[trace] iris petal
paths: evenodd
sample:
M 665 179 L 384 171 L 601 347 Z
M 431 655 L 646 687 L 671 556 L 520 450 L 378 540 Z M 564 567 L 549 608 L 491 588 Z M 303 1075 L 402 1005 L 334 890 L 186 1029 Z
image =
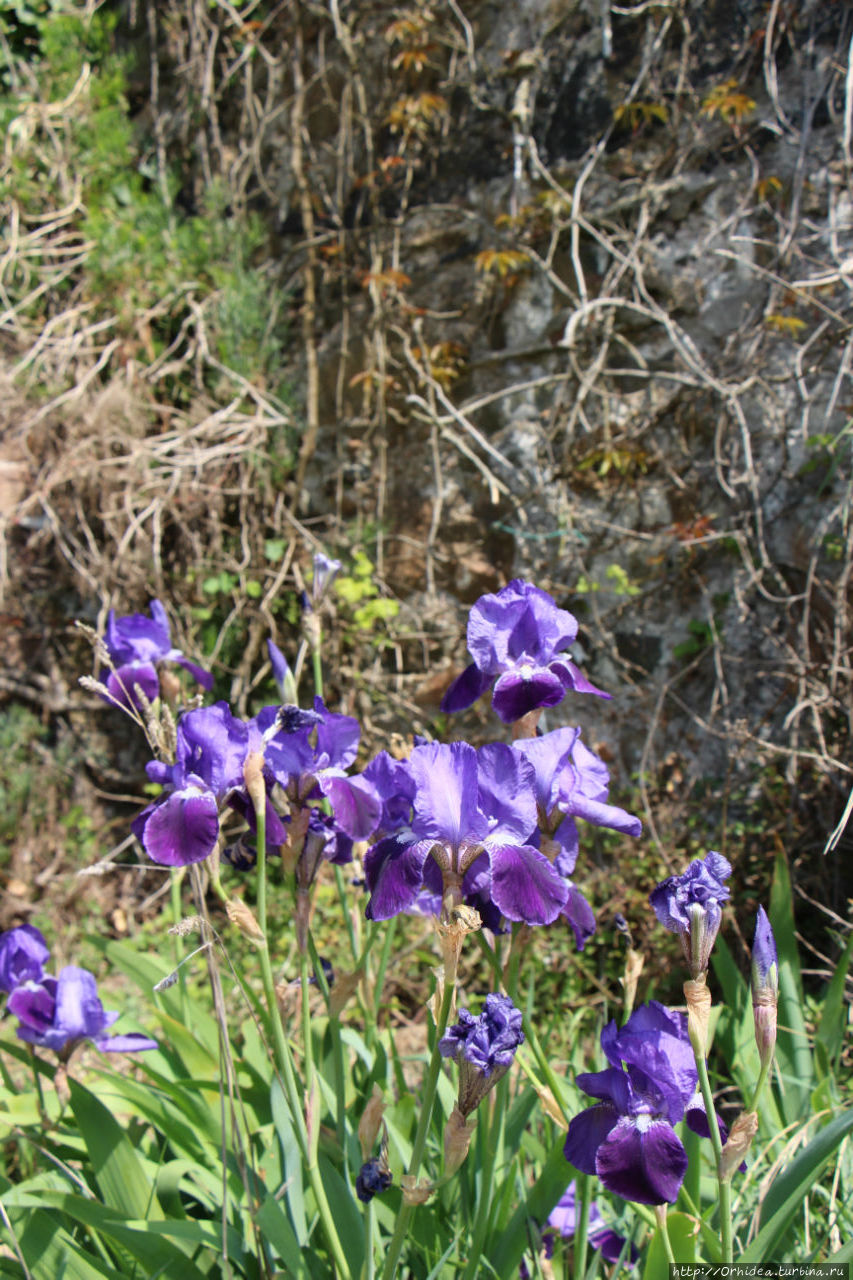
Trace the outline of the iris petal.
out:
M 564 1148 L 565 1159 L 582 1173 L 596 1174 L 596 1152 L 619 1121 L 619 1112 L 611 1103 L 605 1102 L 587 1109 L 571 1119 Z
M 687 1169 L 688 1159 L 684 1147 L 672 1128 L 666 1121 L 639 1117 L 640 1123 L 631 1118 L 622 1118 L 600 1145 L 596 1154 L 596 1172 L 606 1189 L 630 1201 L 652 1205 L 675 1202 Z
M 188 789 L 174 792 L 161 803 L 152 808 L 143 823 L 144 813 L 133 826 L 149 857 L 160 865 L 183 866 L 202 861 L 213 851 L 219 836 L 219 825 L 217 803 L 212 793 Z
M 536 925 L 550 924 L 556 919 L 566 902 L 568 891 L 566 883 L 543 854 L 531 846 L 492 845 L 488 842 L 486 846 L 491 868 L 491 897 L 506 919 Z
M 364 857 L 365 876 L 371 895 L 366 912 L 367 919 L 383 920 L 405 911 L 415 902 L 424 880 L 424 865 L 432 845 L 431 841 L 409 843 L 392 836 L 373 846 Z

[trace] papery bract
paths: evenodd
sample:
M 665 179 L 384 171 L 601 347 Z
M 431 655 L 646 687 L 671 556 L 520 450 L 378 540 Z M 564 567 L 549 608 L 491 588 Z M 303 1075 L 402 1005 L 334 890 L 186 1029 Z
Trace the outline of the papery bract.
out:
M 453 712 L 467 709 L 494 683 L 493 707 L 504 723 L 511 723 L 534 709 L 556 705 L 571 690 L 607 697 L 611 696 L 592 685 L 564 652 L 576 639 L 578 624 L 573 615 L 559 608 L 547 593 L 519 579 L 515 579 L 499 592 L 482 596 L 471 609 L 467 632 L 468 648 L 474 661 L 449 687 L 441 703 L 442 711 Z

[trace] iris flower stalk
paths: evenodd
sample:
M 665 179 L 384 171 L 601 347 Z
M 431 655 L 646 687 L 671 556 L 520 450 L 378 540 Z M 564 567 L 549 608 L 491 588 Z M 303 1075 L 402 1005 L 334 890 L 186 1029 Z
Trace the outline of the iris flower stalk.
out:
M 436 1027 L 436 1035 L 425 1082 L 420 1098 L 420 1114 L 407 1175 L 411 1186 L 415 1186 L 426 1146 L 441 1067 L 442 1055 L 439 1046 L 445 1033 L 455 995 L 455 984 L 445 982 Z M 395 1275 L 415 1204 L 404 1196 L 387 1251 L 381 1280 L 391 1280 Z
M 490 994 L 486 999 L 479 1017 L 474 1018 L 465 1010 L 460 1011 L 460 1021 L 450 1029 L 439 1047 L 444 1055 L 455 1057 L 459 1067 L 459 1097 L 450 1121 L 466 1118 L 479 1104 L 490 1090 L 494 1090 L 495 1102 L 490 1114 L 480 1122 L 488 1127 L 483 1141 L 477 1202 L 468 1261 L 462 1280 L 476 1280 L 492 1209 L 495 1166 L 503 1161 L 508 1082 L 505 1077 L 525 1036 L 522 1030 L 522 1013 L 515 1006 L 512 996 Z M 514 987 L 508 982 L 509 989 L 515 994 Z
M 316 1137 L 311 1141 L 301 1103 L 289 1045 L 285 1036 L 276 994 L 267 938 L 266 853 L 266 794 L 263 777 L 263 755 L 253 752 L 247 758 L 244 768 L 246 788 L 254 809 L 257 828 L 257 851 L 256 906 L 259 927 L 263 937 L 258 947 L 265 998 L 272 1030 L 277 1062 L 281 1073 L 301 1153 L 316 1201 L 328 1245 L 338 1275 L 346 1279 L 352 1274 L 342 1248 L 318 1166 L 316 1152 L 317 1125 L 311 1126 Z M 305 1095 L 311 1098 L 313 1081 L 309 1077 L 306 1081 Z M 308 983 L 303 982 L 303 991 Z

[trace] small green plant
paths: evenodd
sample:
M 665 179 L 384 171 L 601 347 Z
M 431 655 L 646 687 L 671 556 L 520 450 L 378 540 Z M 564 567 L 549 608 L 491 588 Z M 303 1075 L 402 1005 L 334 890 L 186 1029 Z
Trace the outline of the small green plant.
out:
M 588 579 L 585 575 L 581 575 L 578 580 L 575 589 L 578 594 L 587 594 L 606 589 L 618 596 L 632 597 L 641 593 L 642 588 L 635 582 L 631 578 L 621 565 L 611 564 L 605 570 L 606 587 L 596 580 Z
M 377 621 L 390 621 L 399 614 L 399 602 L 382 597 L 374 580 L 374 566 L 364 552 L 357 550 L 353 554 L 353 567 L 350 575 L 338 577 L 334 585 L 334 589 L 339 599 L 352 608 L 352 621 L 358 631 L 371 631 Z
M 688 639 L 673 647 L 673 656 L 678 660 L 689 660 L 713 645 L 714 633 L 712 626 L 707 622 L 696 619 L 690 619 L 687 624 Z

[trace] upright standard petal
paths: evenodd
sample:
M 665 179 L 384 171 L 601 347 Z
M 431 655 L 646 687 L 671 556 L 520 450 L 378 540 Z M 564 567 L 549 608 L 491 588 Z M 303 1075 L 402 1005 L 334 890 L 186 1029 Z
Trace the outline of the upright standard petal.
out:
M 488 822 L 478 807 L 478 781 L 477 756 L 474 748 L 465 742 L 448 744 L 431 743 L 415 748 L 409 760 L 409 770 L 416 784 L 413 830 L 419 839 L 429 839 L 457 848 L 462 841 L 477 842 L 488 834 Z
M 43 967 L 49 958 L 50 953 L 46 941 L 40 931 L 33 925 L 25 924 L 0 934 L 0 990 L 10 992 L 16 987 L 27 982 L 40 982 L 43 976 Z
M 504 743 L 490 743 L 480 748 L 477 753 L 479 807 L 488 819 L 490 837 L 513 837 L 525 844 L 537 827 L 537 810 L 534 771 L 529 762 Z

